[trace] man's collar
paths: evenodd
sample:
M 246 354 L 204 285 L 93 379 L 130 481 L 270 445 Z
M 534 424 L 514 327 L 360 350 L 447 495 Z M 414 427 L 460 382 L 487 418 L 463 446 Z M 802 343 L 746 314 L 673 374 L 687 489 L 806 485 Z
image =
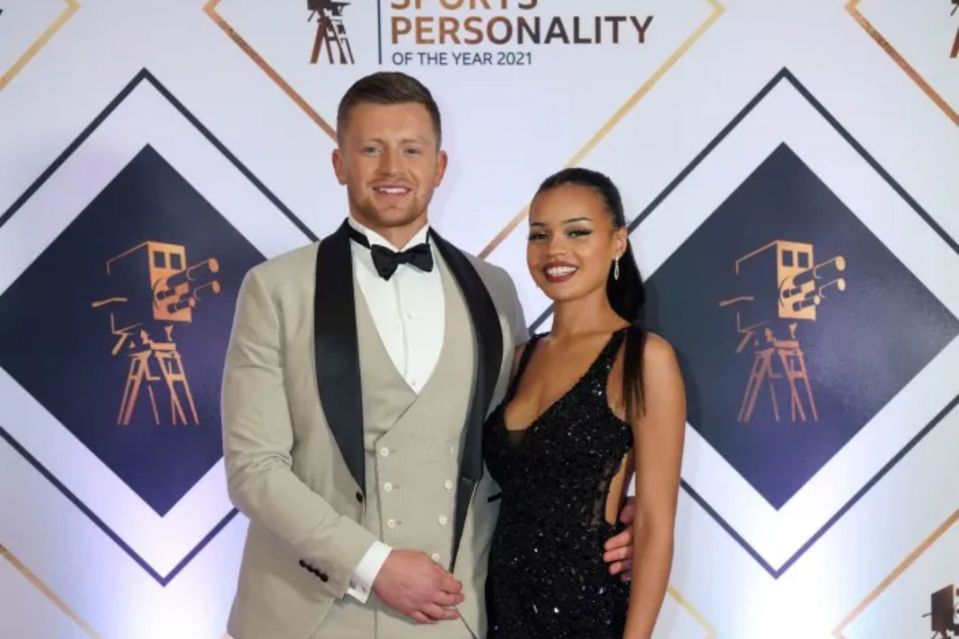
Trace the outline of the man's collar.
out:
M 394 251 L 399 251 L 405 248 L 426 242 L 429 231 L 429 224 L 425 225 L 412 237 L 405 247 L 397 247 L 379 234 L 363 225 L 351 215 L 346 218 L 351 227 L 366 236 L 367 239 L 371 246 L 378 245 L 388 248 Z

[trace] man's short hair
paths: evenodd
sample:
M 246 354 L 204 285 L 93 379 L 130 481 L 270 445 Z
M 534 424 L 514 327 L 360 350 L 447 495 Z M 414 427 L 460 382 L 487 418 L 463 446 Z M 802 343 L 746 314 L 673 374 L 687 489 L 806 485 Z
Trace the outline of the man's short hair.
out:
M 387 105 L 410 103 L 422 104 L 427 110 L 432 120 L 439 148 L 441 141 L 441 119 L 439 109 L 429 90 L 419 81 L 411 76 L 400 72 L 377 72 L 359 79 L 349 88 L 340 101 L 337 112 L 337 132 L 338 138 L 346 128 L 351 109 L 359 104 L 368 103 Z

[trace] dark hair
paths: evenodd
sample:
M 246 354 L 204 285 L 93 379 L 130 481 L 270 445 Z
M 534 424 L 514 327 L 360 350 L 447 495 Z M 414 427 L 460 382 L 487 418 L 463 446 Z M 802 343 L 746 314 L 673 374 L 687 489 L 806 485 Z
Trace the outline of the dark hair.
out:
M 430 114 L 436 135 L 438 148 L 441 141 L 441 119 L 439 109 L 430 92 L 420 81 L 406 74 L 398 72 L 378 72 L 366 76 L 355 82 L 346 92 L 340 101 L 337 112 L 337 135 L 344 131 L 352 108 L 363 103 L 371 103 L 385 105 L 415 103 L 423 105 Z
M 635 261 L 628 237 L 626 249 L 619 261 L 619 279 L 614 278 L 613 268 L 611 263 L 606 285 L 607 298 L 614 311 L 629 323 L 624 348 L 623 391 L 627 420 L 644 410 L 644 398 L 642 357 L 646 334 L 641 322 L 645 297 L 645 291 L 640 273 Z M 573 185 L 591 188 L 600 196 L 612 220 L 615 229 L 626 228 L 627 224 L 620 192 L 610 178 L 603 174 L 589 169 L 575 167 L 562 170 L 545 179 L 537 191 L 536 195 L 564 185 Z

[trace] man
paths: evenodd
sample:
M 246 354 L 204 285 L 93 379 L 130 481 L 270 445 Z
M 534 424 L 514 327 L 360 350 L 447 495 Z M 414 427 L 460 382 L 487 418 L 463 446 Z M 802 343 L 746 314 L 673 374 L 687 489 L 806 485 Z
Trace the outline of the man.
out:
M 251 521 L 228 631 L 236 638 L 324 639 L 485 636 L 484 585 L 489 544 L 498 511 L 497 488 L 484 469 L 480 447 L 482 422 L 504 394 L 515 349 L 528 335 L 514 287 L 505 272 L 461 252 L 427 227 L 427 207 L 446 170 L 439 111 L 428 90 L 413 78 L 397 73 L 378 73 L 359 80 L 342 98 L 337 115 L 338 143 L 332 162 L 339 182 L 347 187 L 350 217 L 335 233 L 316 244 L 277 257 L 250 270 L 241 289 L 226 364 L 223 392 L 224 450 L 231 499 Z M 627 559 L 631 551 L 628 532 L 612 540 L 609 559 Z

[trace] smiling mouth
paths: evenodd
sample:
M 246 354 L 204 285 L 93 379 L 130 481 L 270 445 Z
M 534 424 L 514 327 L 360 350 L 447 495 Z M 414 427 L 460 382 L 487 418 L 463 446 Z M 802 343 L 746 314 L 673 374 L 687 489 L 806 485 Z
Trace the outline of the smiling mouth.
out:
M 377 194 L 393 197 L 406 195 L 411 192 L 410 187 L 389 185 L 390 186 L 378 186 L 373 189 Z
M 557 264 L 555 265 L 549 265 L 543 269 L 543 272 L 550 283 L 555 283 L 564 282 L 572 278 L 579 268 L 566 264 Z

